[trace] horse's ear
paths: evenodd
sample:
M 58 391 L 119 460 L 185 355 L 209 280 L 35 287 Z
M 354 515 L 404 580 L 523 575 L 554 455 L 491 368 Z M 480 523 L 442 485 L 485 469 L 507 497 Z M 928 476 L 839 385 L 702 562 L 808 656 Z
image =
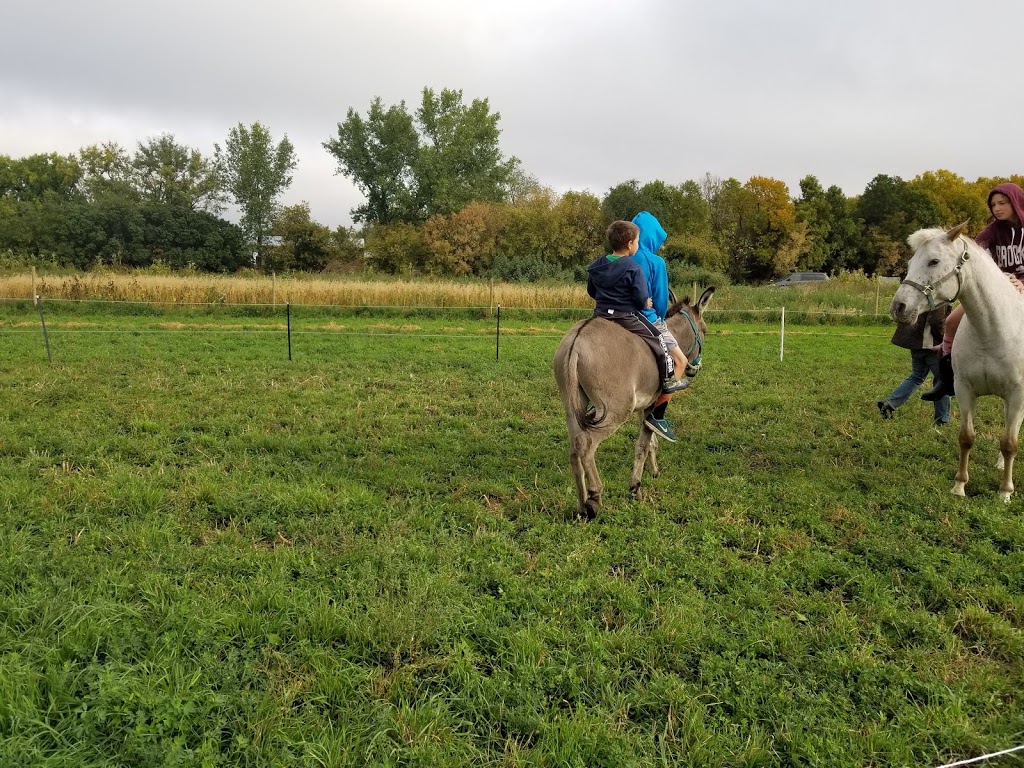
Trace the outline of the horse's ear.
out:
M 711 299 L 715 291 L 715 287 L 712 286 L 706 289 L 701 295 L 696 304 L 696 308 L 702 313 Z
M 947 239 L 951 242 L 957 239 L 970 222 L 967 220 L 947 231 L 946 234 Z

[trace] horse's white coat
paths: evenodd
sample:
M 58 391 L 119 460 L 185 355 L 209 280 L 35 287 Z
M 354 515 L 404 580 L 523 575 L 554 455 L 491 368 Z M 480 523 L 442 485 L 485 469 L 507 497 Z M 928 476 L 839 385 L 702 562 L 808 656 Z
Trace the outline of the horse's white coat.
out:
M 915 252 L 908 265 L 907 277 L 896 293 L 890 305 L 890 314 L 896 322 L 911 323 L 932 305 L 960 299 L 965 313 L 952 346 L 955 391 L 961 413 L 960 444 L 960 461 L 952 493 L 963 496 L 968 478 L 969 454 L 975 440 L 974 419 L 977 397 L 996 395 L 1004 401 L 1004 429 L 1000 444 L 1000 464 L 1003 472 L 999 493 L 1008 502 L 1014 489 L 1012 471 L 1018 447 L 1018 435 L 1024 416 L 1024 300 L 985 249 L 961 234 L 965 224 L 951 230 L 923 229 L 911 235 L 908 242 Z

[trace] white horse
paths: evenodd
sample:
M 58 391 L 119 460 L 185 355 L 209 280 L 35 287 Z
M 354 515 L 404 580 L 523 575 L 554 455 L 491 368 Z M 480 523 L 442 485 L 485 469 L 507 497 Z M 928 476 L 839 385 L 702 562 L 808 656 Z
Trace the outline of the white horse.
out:
M 1024 299 L 997 266 L 987 251 L 961 234 L 967 222 L 950 230 L 922 229 L 909 236 L 908 243 L 915 252 L 909 263 L 907 275 L 890 304 L 890 316 L 899 323 L 911 323 L 922 313 L 937 305 L 959 299 L 965 312 L 952 347 L 955 392 L 962 416 L 959 435 L 960 459 L 952 493 L 964 497 L 968 474 L 969 454 L 975 440 L 974 419 L 977 397 L 994 394 L 1004 400 L 1004 425 L 997 468 L 1004 470 L 998 494 L 1008 503 L 1014 489 L 1012 477 L 1013 463 L 1018 451 L 1018 436 L 1024 415 Z

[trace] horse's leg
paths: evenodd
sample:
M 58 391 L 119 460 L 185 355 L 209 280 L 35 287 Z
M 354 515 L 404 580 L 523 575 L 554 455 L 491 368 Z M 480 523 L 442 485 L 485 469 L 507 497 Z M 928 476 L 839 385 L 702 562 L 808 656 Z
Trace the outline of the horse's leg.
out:
M 970 451 L 975 441 L 975 432 L 973 423 L 976 401 L 974 393 L 963 393 L 957 392 L 960 408 L 960 420 L 961 424 L 959 435 L 960 455 L 959 466 L 955 478 L 955 482 L 951 492 L 959 496 L 965 496 L 965 486 L 969 479 L 968 467 Z
M 1012 474 L 1014 462 L 1018 451 L 1018 436 L 1021 425 L 1024 420 L 1024 399 L 1015 393 L 1011 399 L 1004 400 L 1004 431 L 1000 444 L 1000 454 L 1003 461 L 1003 474 L 999 492 L 1004 501 L 1009 502 L 1014 489 Z

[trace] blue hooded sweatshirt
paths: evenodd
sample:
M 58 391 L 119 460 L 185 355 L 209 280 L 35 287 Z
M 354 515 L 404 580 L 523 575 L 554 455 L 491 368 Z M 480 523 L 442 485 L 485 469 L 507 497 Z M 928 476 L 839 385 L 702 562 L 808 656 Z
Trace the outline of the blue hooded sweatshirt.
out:
M 666 261 L 655 253 L 665 242 L 667 235 L 655 216 L 643 210 L 635 216 L 632 221 L 639 229 L 639 250 L 632 256 L 633 260 L 641 269 L 647 281 L 648 291 L 653 303 L 652 308 L 644 310 L 643 314 L 649 321 L 664 320 L 668 309 L 669 289 Z

